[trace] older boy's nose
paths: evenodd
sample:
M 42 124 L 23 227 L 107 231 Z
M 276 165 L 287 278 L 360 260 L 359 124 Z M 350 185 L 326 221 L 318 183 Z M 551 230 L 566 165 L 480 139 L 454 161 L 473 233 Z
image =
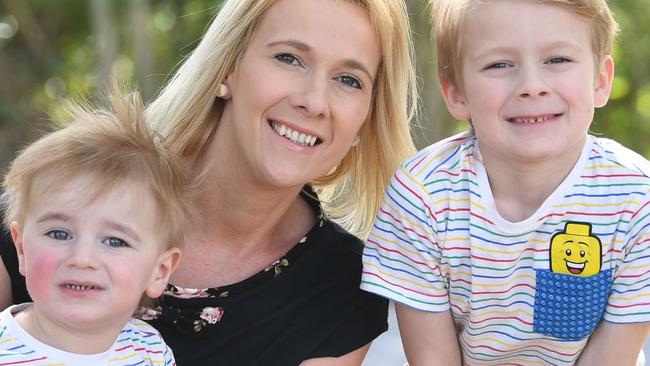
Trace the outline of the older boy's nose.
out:
M 292 106 L 299 110 L 305 117 L 314 118 L 323 118 L 329 116 L 329 104 L 328 79 L 322 75 L 315 74 L 307 75 L 300 85 L 298 90 L 290 96 L 289 100 Z
M 541 75 L 541 70 L 532 67 L 522 70 L 520 79 L 519 88 L 517 93 L 520 98 L 534 98 L 541 97 L 545 96 L 549 94 L 549 89 L 547 84 L 544 80 L 543 75 Z

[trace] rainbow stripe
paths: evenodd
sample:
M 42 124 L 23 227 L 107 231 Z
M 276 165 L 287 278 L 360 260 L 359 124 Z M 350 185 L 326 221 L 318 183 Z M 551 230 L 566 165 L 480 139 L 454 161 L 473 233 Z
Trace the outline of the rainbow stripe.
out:
M 650 322 L 650 163 L 635 153 L 610 140 L 589 137 L 579 160 L 567 178 L 529 219 L 518 223 L 509 223 L 498 215 L 474 137 L 466 133 L 442 141 L 423 150 L 403 164 L 393 177 L 364 250 L 362 288 L 414 308 L 431 312 L 451 311 L 460 333 L 459 338 L 465 361 L 472 364 L 537 365 L 570 365 L 576 361 L 588 340 L 567 341 L 534 332 L 534 311 L 536 287 L 536 270 L 549 270 L 549 251 L 551 236 L 563 230 L 568 221 L 586 222 L 592 224 L 592 234 L 598 236 L 602 244 L 602 269 L 613 269 L 613 281 L 602 319 L 616 323 Z

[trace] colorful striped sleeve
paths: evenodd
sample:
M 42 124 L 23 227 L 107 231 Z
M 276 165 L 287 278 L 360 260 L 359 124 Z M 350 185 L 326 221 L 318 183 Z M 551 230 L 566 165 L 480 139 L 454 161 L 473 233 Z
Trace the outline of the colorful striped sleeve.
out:
M 621 261 L 615 272 L 610 294 L 603 318 L 608 321 L 615 323 L 634 323 L 650 321 L 650 193 L 646 193 L 646 202 L 632 215 L 622 251 Z
M 429 193 L 418 179 L 410 174 L 405 167 L 401 167 L 391 180 L 363 253 L 363 270 L 361 288 L 367 291 L 375 293 L 419 310 L 438 312 L 449 310 L 448 292 L 444 285 L 439 266 L 441 253 L 438 247 L 436 239 L 434 212 Z

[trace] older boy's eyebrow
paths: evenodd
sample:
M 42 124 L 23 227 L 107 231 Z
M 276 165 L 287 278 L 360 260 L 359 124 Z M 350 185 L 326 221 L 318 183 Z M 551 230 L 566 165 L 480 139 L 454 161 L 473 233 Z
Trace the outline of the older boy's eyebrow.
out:
M 135 240 L 139 242 L 141 240 L 140 239 L 136 232 L 134 231 L 130 228 L 126 226 L 116 222 L 108 220 L 105 220 L 104 223 L 108 228 L 121 232 Z
M 266 46 L 270 48 L 279 45 L 286 45 L 294 48 L 300 51 L 305 52 L 311 52 L 312 48 L 307 44 L 303 42 L 297 40 L 289 39 L 290 40 L 277 41 L 268 43 Z M 352 59 L 347 59 L 343 61 L 343 65 L 354 70 L 358 70 L 366 74 L 371 81 L 374 82 L 374 79 L 371 74 L 368 70 L 362 63 Z
M 510 47 L 484 47 L 478 52 L 470 55 L 470 59 L 473 61 L 478 61 L 483 58 L 492 56 L 496 54 L 499 55 L 510 55 L 516 52 Z
M 545 47 L 545 49 L 549 50 L 558 49 L 566 49 L 566 48 L 578 51 L 582 50 L 584 48 L 579 45 L 572 43 L 560 40 L 557 41 L 548 43 Z

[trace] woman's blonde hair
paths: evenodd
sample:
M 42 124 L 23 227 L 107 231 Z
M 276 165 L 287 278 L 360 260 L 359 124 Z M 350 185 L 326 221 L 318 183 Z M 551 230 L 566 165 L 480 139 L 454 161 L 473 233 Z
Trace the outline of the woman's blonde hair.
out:
M 34 192 L 38 189 L 46 192 L 51 187 L 60 187 L 76 177 L 89 177 L 90 181 L 87 190 L 89 202 L 116 186 L 124 183 L 139 184 L 150 192 L 156 206 L 157 222 L 160 232 L 161 244 L 165 249 L 182 245 L 184 224 L 189 212 L 187 201 L 189 177 L 180 158 L 176 154 L 162 148 L 144 120 L 144 107 L 137 93 L 124 93 L 115 88 L 110 98 L 111 108 L 95 108 L 86 104 L 69 102 L 67 106 L 68 123 L 59 125 L 56 130 L 42 137 L 21 151 L 12 163 L 3 183 L 2 207 L 4 215 L 4 224 L 8 227 L 11 222 L 16 221 L 22 224 Z
M 461 29 L 466 16 L 469 12 L 489 0 L 432 0 L 433 37 L 436 45 L 438 75 L 441 80 L 446 80 L 459 89 L 463 90 L 461 61 L 462 55 Z M 608 5 L 606 0 L 526 0 L 541 4 L 560 7 L 581 18 L 588 22 L 591 31 L 592 45 L 596 66 L 600 63 L 604 56 L 610 54 L 619 28 Z
M 326 175 L 311 182 L 318 191 L 327 214 L 352 232 L 363 238 L 367 235 L 390 178 L 401 162 L 415 151 L 409 131 L 409 122 L 416 112 L 417 94 L 413 52 L 407 10 L 403 0 L 350 0 L 362 6 L 367 10 L 381 45 L 381 59 L 373 92 L 373 103 L 367 119 L 359 133 L 360 143 L 351 149 L 336 168 Z M 199 160 L 216 130 L 224 102 L 216 96 L 218 86 L 235 67 L 253 36 L 265 12 L 277 0 L 227 0 L 209 27 L 198 46 L 181 66 L 171 80 L 147 109 L 148 119 L 177 153 L 195 160 Z

